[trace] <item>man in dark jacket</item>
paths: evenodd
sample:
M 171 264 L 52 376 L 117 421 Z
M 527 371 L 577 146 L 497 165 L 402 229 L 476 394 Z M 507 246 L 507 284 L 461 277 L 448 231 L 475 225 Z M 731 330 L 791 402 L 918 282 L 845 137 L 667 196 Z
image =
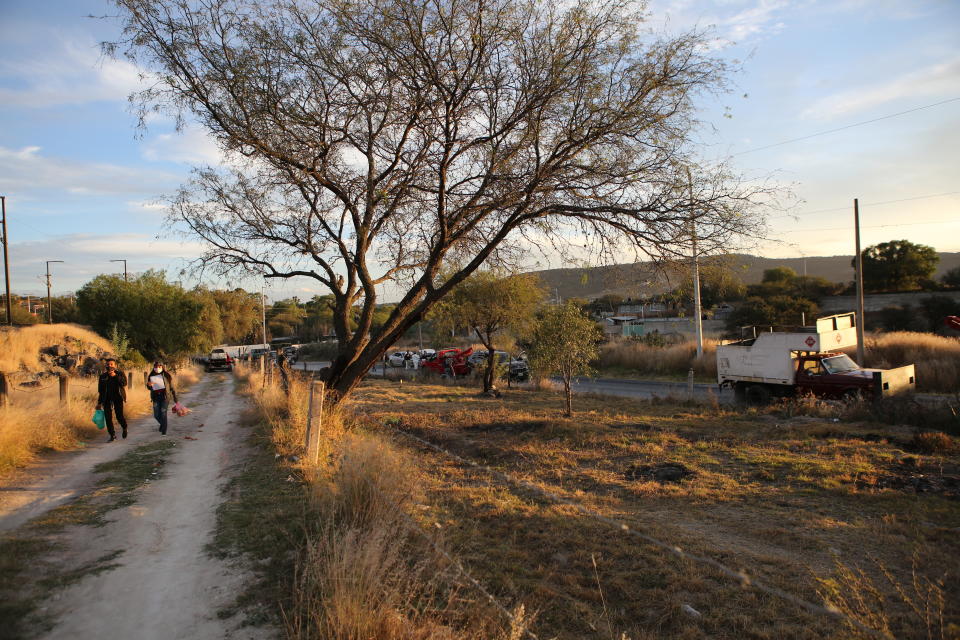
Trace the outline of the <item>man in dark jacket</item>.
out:
M 106 370 L 100 375 L 98 383 L 98 409 L 103 409 L 105 416 L 106 424 L 109 434 L 109 442 L 116 441 L 116 436 L 113 421 L 114 412 L 121 427 L 123 439 L 127 437 L 127 423 L 124 416 L 123 407 L 126 397 L 126 389 L 127 379 L 125 374 L 117 368 L 117 361 L 111 358 L 106 360 Z

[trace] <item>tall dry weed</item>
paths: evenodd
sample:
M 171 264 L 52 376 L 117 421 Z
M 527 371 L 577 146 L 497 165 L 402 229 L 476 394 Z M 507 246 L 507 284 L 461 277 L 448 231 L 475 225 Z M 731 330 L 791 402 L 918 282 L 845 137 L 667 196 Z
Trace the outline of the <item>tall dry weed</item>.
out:
M 259 372 L 241 369 L 236 373 L 271 432 L 270 438 L 277 452 L 289 459 L 297 455 L 308 486 L 309 502 L 303 527 L 307 534 L 297 561 L 292 587 L 291 608 L 283 613 L 288 637 L 299 639 L 323 637 L 333 640 L 455 640 L 471 638 L 520 639 L 529 620 L 520 609 L 512 626 L 473 593 L 463 592 L 447 559 L 426 538 L 409 512 L 424 499 L 419 490 L 421 480 L 415 462 L 377 435 L 351 428 L 349 415 L 341 408 L 328 411 L 321 424 L 319 465 L 308 465 L 303 459 L 309 380 L 294 380 L 287 396 L 277 384 L 265 384 Z
M 612 367 L 634 371 L 641 375 L 664 376 L 675 376 L 685 374 L 692 368 L 698 376 L 707 377 L 716 376 L 716 341 L 705 340 L 703 357 L 696 357 L 696 343 L 690 342 L 661 347 L 650 346 L 634 340 L 626 339 L 618 339 L 602 345 L 600 350 L 599 365 L 600 369 Z
M 960 391 L 960 339 L 919 332 L 892 332 L 872 335 L 865 339 L 865 355 L 866 361 L 862 366 L 878 368 L 898 367 L 909 364 L 916 365 L 917 391 L 954 393 Z M 846 351 L 855 353 L 855 349 Z

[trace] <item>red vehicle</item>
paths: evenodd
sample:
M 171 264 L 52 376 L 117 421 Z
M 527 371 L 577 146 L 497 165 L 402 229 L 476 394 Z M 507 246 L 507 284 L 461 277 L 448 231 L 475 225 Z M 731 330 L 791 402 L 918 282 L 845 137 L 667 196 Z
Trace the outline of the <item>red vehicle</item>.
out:
M 441 375 L 449 372 L 448 359 L 456 376 L 464 376 L 470 374 L 471 368 L 467 359 L 473 351 L 472 347 L 466 350 L 462 350 L 458 348 L 452 348 L 442 349 L 433 354 L 426 356 L 421 361 L 420 367 Z

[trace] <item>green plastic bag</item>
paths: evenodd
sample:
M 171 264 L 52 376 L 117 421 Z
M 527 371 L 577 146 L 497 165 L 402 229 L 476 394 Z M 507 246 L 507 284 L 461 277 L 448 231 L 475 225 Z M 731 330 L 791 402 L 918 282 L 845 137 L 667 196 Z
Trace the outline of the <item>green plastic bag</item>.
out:
M 93 415 L 92 420 L 96 426 L 100 429 L 104 429 L 106 424 L 104 412 L 102 409 L 96 409 Z

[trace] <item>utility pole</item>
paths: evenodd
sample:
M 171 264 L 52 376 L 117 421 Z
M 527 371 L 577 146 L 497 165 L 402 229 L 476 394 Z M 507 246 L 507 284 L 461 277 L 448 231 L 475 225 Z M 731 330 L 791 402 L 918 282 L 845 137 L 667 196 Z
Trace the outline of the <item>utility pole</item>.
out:
M 857 341 L 857 363 L 862 367 L 865 361 L 864 344 L 864 305 L 863 282 L 859 211 L 858 199 L 854 199 L 855 246 L 855 268 L 857 307 L 856 325 Z
M 6 290 L 5 299 L 6 318 L 7 324 L 12 326 L 13 322 L 12 317 L 12 311 L 9 270 L 9 248 L 7 226 L 6 215 L 5 196 L 0 196 L 0 208 L 2 208 L 2 239 L 4 258 L 4 270 Z
M 262 285 L 261 292 L 262 323 L 262 337 L 264 348 L 268 349 L 266 326 L 265 305 L 265 285 Z
M 128 282 L 127 260 L 125 259 L 112 259 L 114 260 L 110 260 L 110 262 L 123 262 L 124 268 L 124 282 Z
M 50 263 L 63 263 L 63 260 L 52 260 L 50 261 L 46 261 L 46 276 L 47 298 L 47 308 L 48 324 L 53 324 L 52 309 Z
M 699 265 L 695 220 L 692 209 L 691 208 L 690 223 L 690 229 L 692 245 L 692 272 L 694 300 L 694 322 L 696 338 L 696 352 L 699 359 L 703 354 L 703 340 L 702 317 Z M 690 202 L 692 208 L 694 202 L 692 176 L 688 165 L 686 169 L 690 194 Z

